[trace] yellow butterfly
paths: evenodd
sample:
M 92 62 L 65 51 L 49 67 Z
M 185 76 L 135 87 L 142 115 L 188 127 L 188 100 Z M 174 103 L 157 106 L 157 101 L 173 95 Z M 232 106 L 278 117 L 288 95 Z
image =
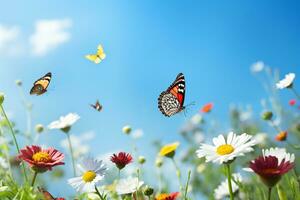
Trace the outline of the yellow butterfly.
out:
M 98 45 L 97 53 L 95 54 L 89 54 L 85 56 L 87 59 L 95 63 L 95 64 L 99 64 L 104 58 L 105 60 L 106 54 L 104 52 L 102 45 Z

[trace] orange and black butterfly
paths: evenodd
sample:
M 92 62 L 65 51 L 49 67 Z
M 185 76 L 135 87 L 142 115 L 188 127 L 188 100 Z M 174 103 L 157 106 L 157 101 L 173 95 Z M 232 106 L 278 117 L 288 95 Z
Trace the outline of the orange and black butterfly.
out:
M 94 108 L 96 110 L 100 112 L 101 111 L 103 107 L 99 102 L 98 99 L 95 104 L 90 104 L 90 106 Z
M 38 187 L 39 193 L 40 191 L 43 195 L 44 196 L 44 200 L 65 200 L 65 198 L 60 198 L 62 197 L 56 198 L 54 198 L 49 192 L 42 188 Z
M 30 90 L 30 94 L 33 95 L 33 94 L 40 95 L 46 92 L 48 87 L 51 80 L 51 76 L 52 76 L 51 72 L 48 73 L 41 78 L 34 82 L 32 89 Z
M 158 100 L 158 106 L 160 110 L 165 116 L 169 117 L 184 110 L 185 108 L 184 104 L 185 94 L 185 79 L 183 74 L 179 73 L 176 78 L 174 82 L 171 84 L 167 90 L 162 92 L 159 97 Z

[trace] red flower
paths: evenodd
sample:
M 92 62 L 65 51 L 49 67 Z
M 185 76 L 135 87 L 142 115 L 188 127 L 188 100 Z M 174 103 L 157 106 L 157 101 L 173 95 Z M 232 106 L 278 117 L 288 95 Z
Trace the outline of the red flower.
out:
M 119 154 L 114 154 L 112 155 L 110 160 L 114 163 L 115 163 L 117 167 L 121 170 L 122 169 L 128 164 L 132 162 L 133 160 L 132 156 L 128 153 L 122 152 L 117 153 Z
M 212 109 L 213 107 L 213 103 L 207 103 L 209 104 L 205 104 L 201 109 L 201 112 L 205 113 L 209 113 Z
M 296 104 L 296 100 L 295 99 L 291 99 L 289 102 L 289 103 L 290 106 L 294 106 Z
M 157 200 L 176 200 L 176 199 L 179 195 L 181 193 L 177 192 L 172 192 L 174 193 L 166 194 L 160 194 L 154 199 Z
M 259 175 L 261 179 L 268 187 L 272 187 L 276 185 L 279 180 L 280 180 L 282 175 L 286 173 L 294 167 L 293 163 L 291 163 L 288 161 L 286 162 L 284 158 L 281 162 L 282 163 L 278 163 L 278 158 L 274 156 L 269 156 L 265 157 L 261 156 L 256 159 L 250 163 L 249 167 L 257 174 Z
M 64 162 L 61 161 L 64 159 L 64 155 L 60 152 L 57 150 L 53 148 L 43 149 L 42 148 L 38 146 L 33 145 L 31 146 L 26 146 L 26 148 L 20 150 L 20 154 L 18 158 L 23 160 L 23 161 L 27 162 L 32 169 L 39 172 L 44 172 L 48 170 L 52 170 L 52 166 L 53 167 L 57 165 L 64 165 Z
M 288 132 L 286 131 L 282 131 L 276 135 L 275 139 L 278 141 L 285 141 L 287 138 Z

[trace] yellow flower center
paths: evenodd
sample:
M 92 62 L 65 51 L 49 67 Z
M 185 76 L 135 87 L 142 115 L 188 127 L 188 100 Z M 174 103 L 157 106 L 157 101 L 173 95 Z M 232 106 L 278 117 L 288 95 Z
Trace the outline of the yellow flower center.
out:
M 96 173 L 92 171 L 87 171 L 83 174 L 82 179 L 86 182 L 91 182 L 95 179 L 96 175 Z
M 223 144 L 225 145 L 222 145 L 217 148 L 217 153 L 220 155 L 226 155 L 230 154 L 234 151 L 234 147 L 233 146 L 228 144 Z
M 156 200 L 165 200 L 170 196 L 167 194 L 159 194 L 156 198 Z
M 51 161 L 51 159 L 50 155 L 46 152 L 39 152 L 35 153 L 32 157 L 32 159 L 36 162 L 47 162 Z

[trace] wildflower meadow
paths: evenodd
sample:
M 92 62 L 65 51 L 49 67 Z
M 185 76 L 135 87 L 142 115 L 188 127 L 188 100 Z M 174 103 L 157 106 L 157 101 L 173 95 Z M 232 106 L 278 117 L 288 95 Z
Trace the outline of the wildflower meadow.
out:
M 300 96 L 299 27 L 299 4 L 267 1 L 221 2 L 138 1 L 126 2 L 118 1 L 65 2 L 55 1 L 48 4 L 31 0 L 16 7 L 12 2 L 1 2 L 0 15 L 0 183 L 0 200 L 211 200 L 300 200 Z

